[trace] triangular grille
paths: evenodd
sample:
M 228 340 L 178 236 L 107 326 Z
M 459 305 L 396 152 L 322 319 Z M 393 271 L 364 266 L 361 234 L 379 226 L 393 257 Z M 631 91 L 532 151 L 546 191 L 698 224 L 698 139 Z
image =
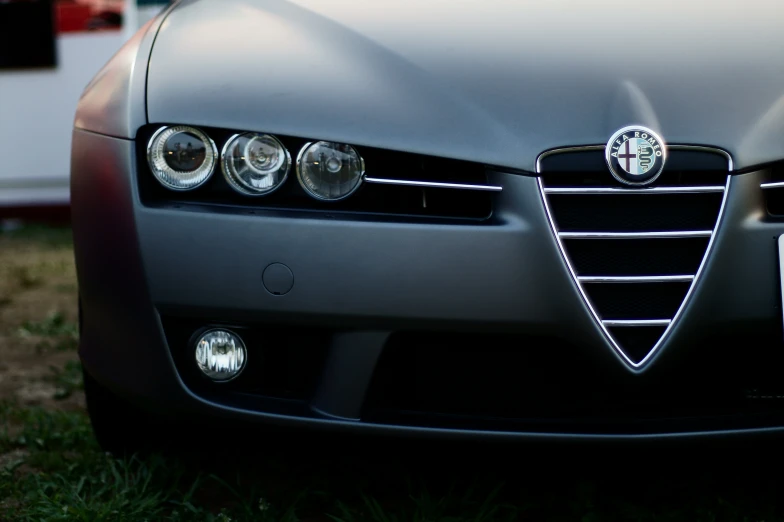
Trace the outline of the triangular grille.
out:
M 664 172 L 653 186 L 640 189 L 621 187 L 608 172 L 593 170 L 582 175 L 577 169 L 548 171 L 540 168 L 540 188 L 556 238 L 571 272 L 591 310 L 611 343 L 629 366 L 638 368 L 650 360 L 683 310 L 708 254 L 722 213 L 729 183 L 727 171 L 693 169 Z M 595 158 L 591 158 L 590 164 L 596 165 Z

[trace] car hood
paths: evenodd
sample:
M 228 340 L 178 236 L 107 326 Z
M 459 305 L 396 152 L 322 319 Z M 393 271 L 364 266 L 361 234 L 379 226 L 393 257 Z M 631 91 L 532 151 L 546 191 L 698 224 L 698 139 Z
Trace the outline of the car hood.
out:
M 637 2 L 594 0 L 372 0 L 185 0 L 165 19 L 155 41 L 148 69 L 147 106 L 149 122 L 185 123 L 298 136 L 478 161 L 532 171 L 538 154 L 548 149 L 569 146 L 604 144 L 617 128 L 639 123 L 657 130 L 668 143 L 710 145 L 729 151 L 738 170 L 784 158 L 784 36 L 781 5 L 774 1 L 716 2 L 712 0 Z

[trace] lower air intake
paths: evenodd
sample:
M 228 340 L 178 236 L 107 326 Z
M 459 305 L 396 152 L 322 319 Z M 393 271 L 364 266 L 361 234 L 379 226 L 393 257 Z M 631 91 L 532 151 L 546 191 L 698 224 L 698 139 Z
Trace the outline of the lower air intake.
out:
M 603 165 L 603 148 L 543 157 L 539 165 L 539 184 L 556 239 L 582 294 L 609 341 L 631 367 L 640 367 L 653 355 L 683 310 L 709 253 L 722 213 L 729 184 L 726 155 L 719 151 L 691 150 L 671 146 L 669 166 L 655 183 L 644 188 L 631 188 L 620 185 Z

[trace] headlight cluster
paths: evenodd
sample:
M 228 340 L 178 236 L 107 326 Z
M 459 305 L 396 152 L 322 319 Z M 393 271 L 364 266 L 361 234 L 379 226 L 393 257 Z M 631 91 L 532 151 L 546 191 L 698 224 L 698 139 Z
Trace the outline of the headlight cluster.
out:
M 172 190 L 182 191 L 194 189 L 204 184 L 213 174 L 219 156 L 215 143 L 201 130 L 187 126 L 162 127 L 151 137 L 147 150 L 148 162 L 155 177 L 164 186 Z M 292 162 L 290 153 L 279 139 L 269 134 L 250 133 L 232 135 L 224 144 L 220 157 L 221 170 L 228 184 L 238 193 L 248 196 L 264 196 L 281 187 L 288 177 Z M 305 144 L 298 153 L 296 164 L 296 176 L 303 189 L 312 197 L 319 200 L 334 201 L 346 198 L 359 188 L 363 180 L 365 168 L 363 159 L 352 146 L 333 142 L 319 141 Z

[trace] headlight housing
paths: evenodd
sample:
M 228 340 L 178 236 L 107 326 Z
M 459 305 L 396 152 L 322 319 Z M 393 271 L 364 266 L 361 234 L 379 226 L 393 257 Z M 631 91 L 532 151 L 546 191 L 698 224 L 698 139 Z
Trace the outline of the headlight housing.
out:
M 222 171 L 229 185 L 241 194 L 256 196 L 264 195 L 272 192 L 281 186 L 287 178 L 291 163 L 290 154 L 283 144 L 276 138 L 268 134 L 246 133 L 233 135 L 227 142 L 222 152 Z
M 301 149 L 297 161 L 297 177 L 304 190 L 315 199 L 331 201 L 335 201 L 346 198 L 358 189 L 362 183 L 365 169 L 364 160 L 352 146 L 333 142 L 320 141 L 313 143 L 308 143 Z
M 177 191 L 183 191 L 195 189 L 205 183 L 213 173 L 217 157 L 217 149 L 215 143 L 202 131 L 193 127 L 181 126 L 162 127 L 151 138 L 148 144 L 147 154 L 149 166 L 158 181 L 167 188 Z

